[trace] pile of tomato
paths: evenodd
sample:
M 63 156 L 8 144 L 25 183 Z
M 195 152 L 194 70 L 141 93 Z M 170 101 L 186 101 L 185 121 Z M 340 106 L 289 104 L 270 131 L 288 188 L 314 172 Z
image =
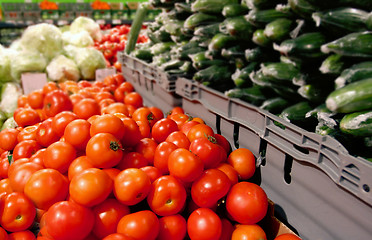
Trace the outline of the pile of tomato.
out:
M 102 82 L 89 82 L 84 80 L 77 82 L 68 81 L 61 83 L 49 82 L 41 89 L 20 97 L 13 117 L 19 127 L 6 129 L 0 132 L 1 161 L 0 166 L 0 239 L 37 240 L 87 240 L 97 239 L 112 240 L 189 239 L 193 240 L 224 239 L 267 239 L 266 234 L 260 224 L 267 212 L 268 200 L 264 189 L 248 180 L 255 174 L 255 158 L 249 149 L 241 148 L 232 151 L 226 137 L 216 133 L 201 118 L 188 116 L 180 106 L 165 115 L 158 107 L 144 106 L 142 96 L 119 74 L 106 77 Z M 283 236 L 279 239 L 300 239 L 294 235 Z
M 101 40 L 94 43 L 94 47 L 102 52 L 105 58 L 108 67 L 115 67 L 118 72 L 122 71 L 121 70 L 121 66 L 120 62 L 117 57 L 117 52 L 122 51 L 125 49 L 127 38 L 130 31 L 130 25 L 126 24 L 121 25 L 117 25 L 112 27 L 109 25 L 110 29 L 105 29 L 103 34 Z M 137 41 L 139 43 L 144 43 L 148 42 L 148 38 L 143 34 L 139 34 Z

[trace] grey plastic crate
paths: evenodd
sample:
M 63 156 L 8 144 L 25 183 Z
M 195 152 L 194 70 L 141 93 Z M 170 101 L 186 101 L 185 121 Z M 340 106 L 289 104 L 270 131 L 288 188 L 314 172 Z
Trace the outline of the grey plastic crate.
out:
M 75 18 L 74 3 L 66 3 L 62 2 L 58 4 L 59 18 L 61 20 L 68 20 L 66 21 L 74 20 Z
M 93 9 L 91 7 L 90 3 L 74 3 L 74 7 L 75 17 L 83 16 L 86 17 L 92 18 L 93 14 Z
M 159 107 L 164 112 L 170 111 L 174 106 L 181 106 L 182 98 L 175 94 L 175 83 L 176 79 L 168 79 L 166 76 L 159 73 L 157 68 L 137 59 L 124 54 L 123 52 L 118 53 L 118 57 L 122 65 L 122 73 L 125 78 L 128 82 L 132 83 L 136 91 L 140 93 L 143 98 L 146 105 Z
M 23 5 L 22 3 L 23 20 L 26 21 L 31 21 L 36 23 L 37 22 L 41 20 L 41 10 L 39 7 L 38 3 L 24 3 Z
M 23 20 L 22 7 L 23 4 L 21 3 L 1 3 L 2 8 L 4 15 L 5 20 L 8 21 L 18 21 Z
M 250 149 L 261 163 L 253 180 L 260 184 L 274 203 L 278 218 L 294 228 L 304 240 L 324 240 L 357 239 L 362 240 L 371 239 L 372 233 L 372 163 L 360 158 L 349 155 L 346 149 L 336 140 L 328 136 L 321 136 L 304 130 L 270 113 L 245 102 L 235 99 L 229 99 L 219 92 L 187 79 L 179 78 L 176 83 L 176 93 L 182 97 L 182 107 L 188 114 L 201 117 L 219 133 L 227 137 L 233 147 L 244 147 Z M 285 130 L 276 125 L 277 121 L 285 126 Z

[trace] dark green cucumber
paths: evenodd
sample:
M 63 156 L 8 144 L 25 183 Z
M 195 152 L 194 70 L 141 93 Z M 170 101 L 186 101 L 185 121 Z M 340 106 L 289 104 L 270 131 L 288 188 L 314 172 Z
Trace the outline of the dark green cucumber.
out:
M 312 14 L 320 9 L 319 7 L 312 4 L 307 0 L 288 0 L 288 3 L 292 11 L 299 16 L 305 19 L 310 19 L 312 18 Z
M 241 40 L 250 40 L 254 29 L 253 25 L 247 21 L 244 17 L 245 16 L 238 16 L 236 17 L 227 18 L 220 24 L 220 28 L 219 28 L 221 33 L 228 34 L 237 38 Z
M 232 73 L 231 79 L 235 82 L 234 83 L 237 88 L 242 88 L 247 87 L 252 85 L 252 81 L 250 79 L 250 74 L 254 71 L 256 70 L 259 65 L 260 64 L 256 62 L 252 62 L 248 64 L 248 65 L 241 69 L 236 69 L 236 70 L 233 75 Z
M 279 117 L 280 117 L 289 122 L 294 124 L 307 130 L 313 130 L 315 127 L 317 123 L 316 119 L 315 119 L 311 117 L 306 117 L 306 113 L 313 109 L 313 108 L 309 103 L 308 101 L 302 101 L 297 103 L 296 103 L 286 108 L 280 113 Z
M 192 65 L 196 70 L 200 70 L 211 66 L 213 65 L 220 66 L 226 65 L 226 61 L 221 59 L 211 60 L 207 58 L 205 52 L 207 51 L 203 51 L 198 53 L 189 55 L 190 59 L 191 59 Z
M 325 59 L 323 61 L 319 69 L 323 74 L 334 74 L 338 75 L 341 73 L 345 66 L 345 62 L 342 55 L 336 54 L 331 54 Z
M 233 4 L 229 4 L 224 6 L 222 11 L 222 15 L 226 17 L 226 18 L 233 17 L 246 14 L 248 13 L 248 9 L 246 6 L 239 3 L 235 3 Z
M 361 32 L 356 32 L 348 34 L 331 42 L 325 44 L 321 46 L 321 51 L 327 54 L 333 52 L 344 56 L 355 57 L 368 58 L 372 58 L 372 31 L 365 31 Z
M 151 53 L 154 55 L 158 55 L 164 53 L 168 51 L 170 51 L 171 48 L 177 44 L 173 42 L 160 42 L 162 43 L 157 43 L 152 46 L 151 47 Z
M 305 84 L 307 85 L 300 86 L 298 90 L 298 93 L 304 98 L 308 100 L 313 103 L 317 103 L 318 104 L 324 102 L 327 97 L 331 91 L 329 88 L 325 87 L 320 84 Z
M 353 112 L 360 111 L 372 108 L 372 78 L 367 78 L 369 79 L 365 79 L 355 82 L 351 83 L 341 88 L 337 89 L 330 93 L 326 100 L 327 108 L 334 112 L 343 113 L 349 113 Z
M 275 8 L 276 5 L 282 3 L 286 3 L 286 1 L 284 0 L 243 0 L 243 1 L 248 8 L 253 9 L 266 9 Z
M 232 72 L 230 66 L 225 65 L 221 66 L 216 65 L 212 65 L 208 67 L 200 70 L 194 74 L 193 79 L 194 80 L 196 81 L 205 83 L 209 85 L 213 85 L 228 81 L 232 82 L 231 79 Z
M 315 12 L 312 15 L 312 17 L 315 22 L 317 27 L 322 27 L 338 35 L 343 35 L 354 32 L 365 31 L 367 30 L 366 21 L 368 17 L 368 12 L 363 10 L 347 7 L 343 7 L 341 8 L 333 9 L 325 11 Z
M 342 71 L 340 75 L 336 78 L 335 83 L 336 90 L 337 89 L 343 87 L 348 84 L 354 82 L 367 78 L 372 78 L 372 61 L 365 61 L 367 62 L 363 62 L 355 64 L 348 68 Z
M 152 42 L 155 43 L 166 42 L 171 41 L 171 37 L 169 33 L 166 31 L 164 27 L 161 27 L 161 28 L 155 31 L 151 32 L 152 31 L 148 32 L 147 31 L 147 35 Z
M 150 49 L 148 48 L 144 49 L 135 49 L 129 54 L 134 57 L 145 61 L 148 62 L 152 61 L 153 54 L 152 54 Z
M 177 59 L 173 59 L 170 61 L 166 62 L 160 66 L 161 69 L 165 71 L 167 71 L 173 69 L 177 69 L 182 66 L 185 62 L 185 61 Z
M 196 0 L 191 4 L 191 8 L 193 12 L 200 12 L 212 14 L 221 14 L 223 9 L 225 5 L 232 4 L 236 4 L 240 2 L 237 0 Z
M 248 62 L 264 62 L 271 61 L 275 60 L 279 58 L 279 56 L 278 52 L 274 51 L 271 51 L 273 50 L 269 48 L 257 47 L 253 47 L 255 48 L 250 48 L 245 50 L 244 52 L 245 60 Z
M 191 14 L 192 12 L 191 8 L 191 4 L 189 4 L 181 2 L 178 2 L 174 4 L 174 7 L 177 11 L 182 12 L 186 12 Z
M 264 29 L 264 35 L 272 41 L 280 41 L 286 38 L 288 38 L 290 33 L 294 26 L 295 25 L 293 20 L 285 18 L 279 18 L 267 24 Z
M 245 50 L 241 45 L 237 45 L 232 47 L 227 48 L 223 48 L 221 51 L 221 55 L 222 57 L 230 60 L 236 58 L 244 58 L 245 56 Z
M 258 45 L 258 46 L 267 47 L 271 46 L 272 45 L 272 41 L 264 34 L 264 29 L 256 29 L 253 34 L 252 38 L 252 42 Z
M 169 52 L 165 52 L 167 53 L 156 55 L 154 55 L 152 60 L 151 64 L 156 66 L 160 66 L 165 63 L 171 60 L 171 54 L 170 56 Z
M 272 63 L 265 63 L 261 64 L 261 68 L 262 72 L 265 76 L 267 76 L 271 77 L 275 79 L 277 83 L 281 83 L 285 84 L 286 83 L 291 84 L 294 82 L 305 81 L 306 77 L 300 70 L 300 69 L 296 68 L 294 65 L 281 62 L 276 62 Z
M 289 11 L 284 10 L 272 9 L 267 9 L 263 10 L 253 9 L 246 15 L 245 16 L 246 20 L 253 24 L 255 26 L 259 28 L 262 28 L 267 24 L 277 19 L 282 18 L 292 18 L 293 14 Z
M 278 45 L 274 43 L 274 49 L 278 51 L 284 55 L 289 56 L 305 58 L 316 58 L 321 57 L 326 54 L 321 51 L 321 47 L 328 42 L 324 34 L 320 32 L 310 32 L 308 33 L 304 33 L 293 39 L 289 39 L 285 40 Z
M 146 17 L 149 8 L 149 4 L 147 3 L 140 3 L 137 10 L 136 9 L 136 14 L 134 18 L 133 22 L 131 26 L 131 29 L 128 36 L 128 40 L 126 44 L 125 51 L 125 53 L 130 54 L 135 48 L 139 33 L 142 27 L 142 24 Z
M 205 37 L 209 37 L 211 38 L 215 35 L 220 32 L 219 27 L 220 23 L 218 22 L 213 24 L 200 26 L 195 28 L 194 33 L 194 35 L 199 36 Z
M 169 33 L 171 35 L 180 36 L 182 34 L 181 29 L 184 25 L 184 22 L 186 21 L 170 19 L 167 21 L 165 21 L 164 26 L 165 31 Z
M 330 0 L 326 1 L 322 0 L 308 0 L 309 2 L 322 8 L 327 9 L 341 7 L 353 7 L 360 8 L 366 10 L 371 10 L 372 8 L 372 2 L 369 0 Z
M 372 110 L 368 110 L 366 111 L 356 112 L 348 114 L 347 114 L 341 119 L 340 124 L 340 130 L 343 132 L 351 135 L 365 137 L 372 136 Z
M 290 101 L 287 100 L 281 97 L 274 97 L 266 100 L 259 106 L 260 108 L 270 112 L 270 113 L 277 114 L 281 113 L 283 110 L 291 105 Z
M 204 13 L 200 12 L 198 12 L 191 15 L 185 20 L 184 24 L 184 28 L 188 29 L 193 30 L 197 27 L 203 25 L 208 25 L 213 23 L 220 22 L 221 18 L 221 17 L 214 15 Z
M 230 98 L 237 98 L 252 104 L 258 106 L 262 104 L 262 102 L 266 100 L 266 96 L 264 94 L 262 87 L 255 85 L 252 86 L 247 88 L 236 88 L 225 91 L 225 95 Z
M 223 47 L 224 48 L 232 46 L 236 41 L 237 39 L 234 37 L 233 36 L 221 33 L 217 33 L 211 40 L 211 41 L 208 46 L 208 50 L 213 51 L 221 51 Z

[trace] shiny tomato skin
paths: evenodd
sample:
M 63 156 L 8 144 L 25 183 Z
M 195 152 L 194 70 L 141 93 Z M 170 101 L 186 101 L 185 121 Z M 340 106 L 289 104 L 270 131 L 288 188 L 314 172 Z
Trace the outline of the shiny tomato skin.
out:
M 37 110 L 30 108 L 18 108 L 14 114 L 14 119 L 18 126 L 23 127 L 34 125 L 41 121 L 40 117 L 37 111 Z
M 38 126 L 42 123 L 39 123 L 34 125 L 25 127 L 21 129 L 17 137 L 18 142 L 20 142 L 24 140 L 36 140 L 36 132 L 38 128 Z
M 135 151 L 140 153 L 143 154 L 149 165 L 153 165 L 154 159 L 154 153 L 156 148 L 158 144 L 153 138 L 142 138 L 139 142 L 135 147 Z
M 38 127 L 36 131 L 36 140 L 42 147 L 46 147 L 55 142 L 59 140 L 60 136 L 54 131 L 52 127 L 52 123 L 53 119 L 52 118 L 48 118 L 42 122 L 41 123 Z
M 106 114 L 100 116 L 92 122 L 90 129 L 90 135 L 93 136 L 98 133 L 100 133 L 104 132 L 113 134 L 118 140 L 122 139 L 125 134 L 125 129 L 124 124 L 121 119 L 116 116 L 112 114 Z
M 151 132 L 152 136 L 157 143 L 160 143 L 164 141 L 168 136 L 170 134 L 173 132 L 178 131 L 178 126 L 176 122 L 171 119 L 165 118 L 159 120 L 152 126 L 152 130 Z
M 126 215 L 121 218 L 117 226 L 117 232 L 122 233 L 126 235 L 135 239 L 148 240 L 155 240 L 158 235 L 159 231 L 159 220 L 155 213 L 149 210 L 143 210 L 137 212 Z
M 56 202 L 65 200 L 68 194 L 68 182 L 67 178 L 58 171 L 54 169 L 42 169 L 33 173 L 27 182 L 24 189 L 24 193 L 32 200 L 35 206 L 39 209 L 47 210 L 51 206 Z
M 186 135 L 181 131 L 175 131 L 171 133 L 170 133 L 166 139 L 165 140 L 165 141 L 174 143 L 177 147 L 182 148 L 189 149 L 190 145 L 190 142 Z
M 170 239 L 175 240 L 183 240 L 186 236 L 187 228 L 187 224 L 185 218 L 178 214 L 174 215 L 166 216 L 160 218 L 159 221 L 159 234 L 157 238 L 159 240 L 166 240 Z
M 212 208 L 213 206 L 217 205 L 218 201 L 224 197 L 225 197 L 231 187 L 231 183 L 229 179 L 226 174 L 221 171 L 217 169 L 206 169 L 201 176 L 192 183 L 191 191 L 191 195 L 194 202 L 200 207 Z
M 241 180 L 247 180 L 253 176 L 255 172 L 256 166 L 255 156 L 253 154 L 249 149 L 244 148 L 240 148 L 235 150 L 230 153 L 227 159 L 227 163 L 228 163 L 234 167 L 238 173 Z
M 0 213 L 1 211 L 0 222 L 1 226 L 6 230 L 12 232 L 23 231 L 28 229 L 32 224 L 36 215 L 36 209 L 34 205 L 30 199 L 23 193 L 14 192 L 5 196 L 0 203 Z
M 220 218 L 215 212 L 208 208 L 199 208 L 191 213 L 187 221 L 187 228 L 188 234 L 191 240 L 217 240 L 220 238 L 222 231 L 222 223 Z
M 46 231 L 52 236 L 54 240 L 82 240 L 89 235 L 93 228 L 94 224 L 94 215 L 91 209 L 80 205 L 74 202 L 70 201 L 61 201 L 52 205 L 48 210 L 46 214 Z
M 1 226 L 0 228 L 0 239 L 4 240 L 8 240 L 8 234 Z
M 136 121 L 129 117 L 126 117 L 122 119 L 122 120 L 124 124 L 125 132 L 125 138 L 124 136 L 121 140 L 122 145 L 125 147 L 134 147 L 141 139 L 142 138 L 140 130 L 138 125 L 136 122 Z
M 174 176 L 182 181 L 187 182 L 192 182 L 200 176 L 203 172 L 204 168 L 202 160 L 197 156 L 190 152 L 188 149 L 178 148 L 171 153 L 168 158 L 168 167 L 170 175 Z
M 198 138 L 202 137 L 207 138 L 211 136 L 212 137 L 214 137 L 214 130 L 209 126 L 205 124 L 199 123 L 201 124 L 196 124 L 195 126 L 191 127 L 187 134 L 187 136 L 191 142 Z
M 78 118 L 78 116 L 74 113 L 70 111 L 63 111 L 59 113 L 54 117 L 52 119 L 52 128 L 55 133 L 59 136 L 63 136 L 66 126 L 72 121 Z
M 126 105 L 131 105 L 136 108 L 139 108 L 143 106 L 143 99 L 141 95 L 137 92 L 131 92 L 127 94 L 126 94 L 123 100 Z
M 212 142 L 216 140 L 212 140 L 202 137 L 203 138 L 198 138 L 191 142 L 189 149 L 191 152 L 198 156 L 203 162 L 205 170 L 206 169 L 214 168 L 215 167 L 222 162 L 226 161 L 227 155 L 224 149 L 219 145 L 214 142 Z
M 43 89 L 37 89 L 39 90 L 34 90 L 27 95 L 27 101 L 31 108 L 35 109 L 39 109 L 43 107 L 43 104 L 44 94 L 42 90 Z
M 45 152 L 44 159 L 44 166 L 47 168 L 52 168 L 57 170 L 63 174 L 66 173 L 71 163 L 76 157 L 77 154 L 75 149 L 71 144 L 67 142 L 57 141 L 47 147 Z
M 70 182 L 69 186 L 69 190 L 70 198 L 77 203 L 83 206 L 91 207 L 100 203 L 104 201 L 108 197 L 112 190 L 113 186 L 113 182 L 109 175 L 101 169 L 95 168 L 89 168 L 74 176 Z
M 254 224 L 258 222 L 263 219 L 266 214 L 268 206 L 268 201 L 267 196 L 265 192 L 261 187 L 256 184 L 248 182 L 240 182 L 232 186 L 226 198 L 226 209 L 232 219 L 242 224 Z
M 73 105 L 73 112 L 81 119 L 87 119 L 92 116 L 94 115 L 98 115 L 101 113 L 100 110 L 99 104 L 93 99 L 89 98 L 85 98 Z
M 17 140 L 18 135 L 20 132 L 19 130 L 12 128 L 7 128 L 9 129 L 5 129 L 0 132 L 0 148 L 8 151 L 13 150 L 17 143 L 18 143 L 18 138 Z
M 300 240 L 302 239 L 294 234 L 290 233 L 284 233 L 282 234 L 281 234 L 274 239 L 275 240 Z
M 23 193 L 25 185 L 32 175 L 34 173 L 39 170 L 43 169 L 43 167 L 42 166 L 35 163 L 29 162 L 24 163 L 18 166 L 10 173 L 8 178 L 9 178 L 10 187 L 11 187 L 13 191 Z
M 17 160 L 21 158 L 29 158 L 40 149 L 42 148 L 39 143 L 35 140 L 25 140 L 20 142 L 14 147 L 13 152 L 13 159 L 14 161 Z
M 59 113 L 63 111 L 71 111 L 73 108 L 72 102 L 67 94 L 61 90 L 57 89 L 59 90 L 54 90 L 50 92 L 45 94 L 43 105 L 43 108 L 47 117 L 53 117 Z
M 69 143 L 73 146 L 78 150 L 85 150 L 87 144 L 90 139 L 90 131 L 91 123 L 88 121 L 84 119 L 76 119 L 67 124 L 64 131 L 64 135 L 65 141 Z
M 250 225 L 237 225 L 235 229 L 232 234 L 231 240 L 249 239 L 250 240 L 265 240 L 267 239 L 266 234 L 262 228 L 258 225 L 256 224 L 252 224 Z
M 144 171 L 149 177 L 152 184 L 156 179 L 157 179 L 162 176 L 162 175 L 159 169 L 153 166 L 146 166 L 139 168 Z
M 121 170 L 124 170 L 128 168 L 141 168 L 147 166 L 148 166 L 148 162 L 146 158 L 143 155 L 143 154 L 136 152 L 126 152 L 128 153 L 124 153 L 124 155 L 122 159 L 116 167 L 117 168 Z
M 8 236 L 8 240 L 35 240 L 36 238 L 35 234 L 29 230 L 23 230 L 25 231 L 21 231 L 10 233 Z
M 116 233 L 116 227 L 120 219 L 124 216 L 130 213 L 130 210 L 128 206 L 121 203 L 115 198 L 108 198 L 103 202 L 93 207 L 93 212 L 95 216 L 95 223 L 93 229 L 94 235 L 101 239 L 111 234 Z
M 163 174 L 167 174 L 169 173 L 168 164 L 168 158 L 171 153 L 178 148 L 174 143 L 168 142 L 165 141 L 165 142 L 160 143 L 156 148 L 154 154 L 154 161 L 153 165 L 157 168 L 158 168 L 161 173 Z
M 226 163 L 220 163 L 216 168 L 220 170 L 225 173 L 228 177 L 231 183 L 231 186 L 239 182 L 239 178 L 238 173 L 230 164 Z
M 127 236 L 121 233 L 113 233 L 103 238 L 102 240 L 134 240 L 136 239 Z
M 8 178 L 4 178 L 0 180 L 0 194 L 4 193 L 8 194 L 13 192 L 13 190 L 10 186 L 9 180 Z
M 147 201 L 150 207 L 153 212 L 160 216 L 167 216 L 177 214 L 181 212 L 184 207 L 186 200 L 187 195 L 186 190 L 183 184 L 179 180 L 172 176 L 168 175 L 157 178 L 152 184 L 150 191 L 147 196 Z
M 84 170 L 89 168 L 93 168 L 93 166 L 89 161 L 85 154 L 74 159 L 69 166 L 68 171 L 68 178 L 70 182 L 74 176 L 80 173 Z

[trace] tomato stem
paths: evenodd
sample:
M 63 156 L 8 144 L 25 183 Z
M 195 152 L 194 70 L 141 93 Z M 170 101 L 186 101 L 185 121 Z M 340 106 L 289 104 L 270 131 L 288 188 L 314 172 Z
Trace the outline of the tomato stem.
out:
M 118 151 L 119 149 L 122 150 L 122 148 L 120 148 L 120 146 L 119 142 L 114 141 L 110 141 L 110 149 L 114 151 Z

